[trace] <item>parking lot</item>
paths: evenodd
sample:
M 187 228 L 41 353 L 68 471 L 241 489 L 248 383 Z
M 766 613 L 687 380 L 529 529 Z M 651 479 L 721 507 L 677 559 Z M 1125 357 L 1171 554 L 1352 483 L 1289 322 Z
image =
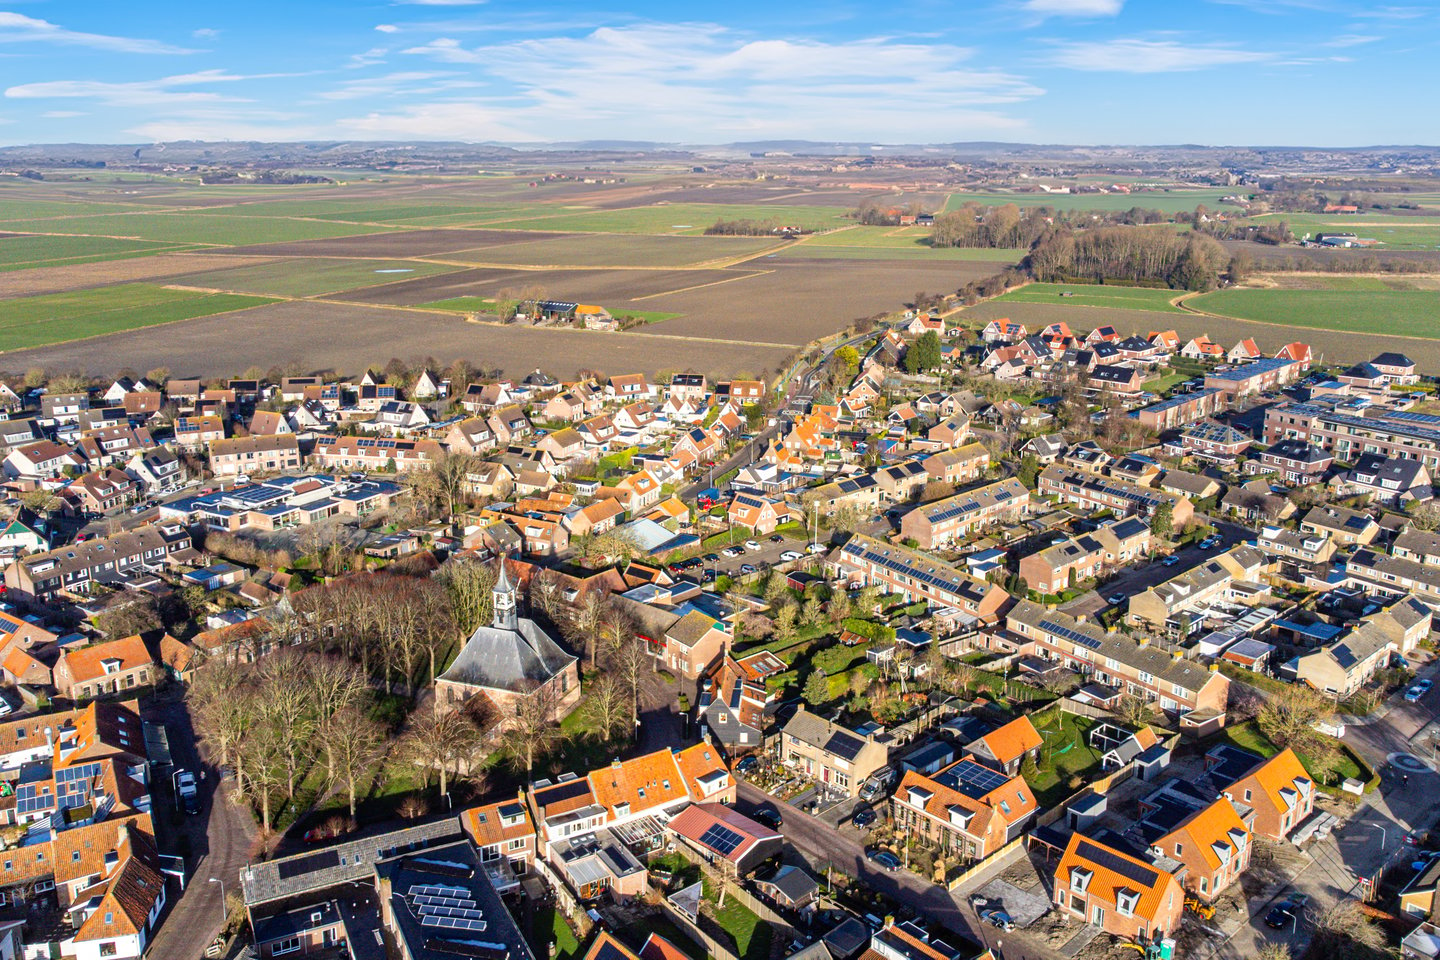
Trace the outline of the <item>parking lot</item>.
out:
M 798 561 L 812 555 L 808 553 L 806 541 L 793 539 L 780 533 L 767 536 L 752 537 L 731 547 L 709 551 L 703 555 L 677 565 L 679 569 L 671 571 L 709 582 L 721 575 L 734 578 L 751 574 L 770 567 Z M 755 545 L 758 549 L 747 548 L 746 543 Z M 823 545 L 816 555 L 826 549 Z

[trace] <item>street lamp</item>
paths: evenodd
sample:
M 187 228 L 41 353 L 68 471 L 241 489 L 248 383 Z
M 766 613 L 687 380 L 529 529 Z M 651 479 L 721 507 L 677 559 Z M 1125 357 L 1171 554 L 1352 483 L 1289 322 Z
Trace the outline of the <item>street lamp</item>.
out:
M 220 904 L 222 915 L 222 932 L 228 921 L 228 912 L 225 902 L 225 896 L 223 879 L 212 877 L 207 882 L 219 884 L 221 900 Z
M 1375 824 L 1369 824 L 1374 828 L 1380 830 L 1382 834 L 1382 851 L 1386 849 L 1388 844 L 1387 837 L 1387 830 L 1383 825 Z

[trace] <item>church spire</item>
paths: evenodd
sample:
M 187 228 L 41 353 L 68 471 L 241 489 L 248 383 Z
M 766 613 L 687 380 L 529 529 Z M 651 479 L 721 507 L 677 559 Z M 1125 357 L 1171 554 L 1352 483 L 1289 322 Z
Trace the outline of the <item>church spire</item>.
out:
M 493 626 L 498 629 L 514 631 L 518 630 L 518 616 L 516 590 L 509 579 L 503 554 L 500 559 L 500 572 L 493 593 Z

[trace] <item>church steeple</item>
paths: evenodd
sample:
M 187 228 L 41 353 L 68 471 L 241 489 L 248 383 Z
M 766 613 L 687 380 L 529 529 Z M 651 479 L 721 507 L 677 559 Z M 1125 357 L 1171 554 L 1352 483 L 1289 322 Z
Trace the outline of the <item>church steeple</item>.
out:
M 518 615 L 516 589 L 510 582 L 506 568 L 505 557 L 500 557 L 500 573 L 493 591 L 493 626 L 498 629 L 518 631 Z

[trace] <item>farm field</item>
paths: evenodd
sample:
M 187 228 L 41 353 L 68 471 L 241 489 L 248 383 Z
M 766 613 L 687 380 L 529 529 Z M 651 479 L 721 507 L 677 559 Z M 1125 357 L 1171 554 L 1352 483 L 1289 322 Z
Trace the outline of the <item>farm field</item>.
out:
M 42 198 L 27 198 L 11 195 L 5 191 L 0 191 L 0 221 L 93 215 L 99 213 L 130 211 L 138 209 L 135 205 L 126 203 L 96 202 Z
M 1286 290 L 1226 289 L 1190 298 L 1185 303 L 1195 309 L 1231 317 L 1287 326 L 1357 333 L 1383 332 L 1387 334 L 1440 340 L 1440 297 L 1429 290 Z
M 439 314 L 294 300 L 160 328 L 130 330 L 110 337 L 0 354 L 0 367 L 15 372 L 38 366 L 61 369 L 79 368 L 98 376 L 112 374 L 122 363 L 143 370 L 163 365 L 202 377 L 228 375 L 251 366 L 269 367 L 285 362 L 306 370 L 360 370 L 385 364 L 392 355 L 408 360 L 465 357 L 499 366 L 508 374 L 522 376 L 539 366 L 567 378 L 581 368 L 654 373 L 692 368 L 713 376 L 769 374 L 784 363 L 792 349 L 731 342 L 691 341 L 642 333 L 602 333 L 477 324 Z
M 169 289 L 158 285 L 137 283 L 74 292 L 0 301 L 0 341 L 8 351 L 59 343 L 176 321 L 211 316 L 269 303 L 265 298 Z
M 41 267 L 11 271 L 0 285 L 0 297 L 9 298 L 62 292 L 112 284 L 171 277 L 207 270 L 215 270 L 240 266 L 252 266 L 270 261 L 213 254 L 182 254 L 153 255 L 135 258 Z
M 1059 210 L 1111 210 L 1122 211 L 1137 207 L 1171 213 L 1194 210 L 1196 206 L 1203 204 L 1212 209 L 1222 207 L 1220 198 L 1238 192 L 1233 188 L 1201 188 L 1189 189 L 1178 188 L 1164 191 L 1141 191 L 1128 194 L 1059 194 L 1033 193 L 979 192 L 974 193 L 956 192 L 951 193 L 945 207 L 945 211 L 954 211 L 970 200 L 986 206 L 1014 203 L 1019 206 L 1049 206 Z M 1237 209 L 1233 204 L 1223 204 L 1226 209 Z
M 1430 275 L 1383 275 L 1367 276 L 1275 273 L 1258 276 L 1254 279 L 1268 288 L 1299 290 L 1375 291 L 1399 290 L 1440 290 L 1440 276 Z
M 93 262 L 141 256 L 192 248 L 184 245 L 95 237 L 36 235 L 18 235 L 0 236 L 0 271 L 9 271 L 71 263 Z
M 661 204 L 602 211 L 597 209 L 549 214 L 544 216 L 495 222 L 497 226 L 522 229 L 655 234 L 701 235 L 718 220 L 752 219 L 777 221 L 782 224 L 815 230 L 832 229 L 852 222 L 844 218 L 850 208 L 842 207 L 742 205 L 724 204 Z
M 777 247 L 784 241 L 761 238 L 701 237 L 684 236 L 668 237 L 628 234 L 585 234 L 546 239 L 540 234 L 534 239 L 453 252 L 447 258 L 466 262 L 548 266 L 677 267 L 749 257 Z
M 1343 217 L 1303 214 L 1271 214 L 1250 218 L 1248 222 L 1263 223 L 1286 222 L 1297 238 L 1322 232 L 1331 233 L 1352 233 L 1358 236 L 1382 241 L 1382 245 L 1362 251 L 1372 253 L 1395 249 L 1433 250 L 1440 246 L 1440 217 L 1386 216 L 1377 212 L 1373 214 L 1364 213 Z
M 189 285 L 245 293 L 291 297 L 308 297 L 456 271 L 461 267 L 410 260 L 383 260 L 377 261 L 312 259 L 300 262 L 276 260 L 222 270 L 188 274 L 179 281 Z
M 560 238 L 567 234 L 501 230 L 430 229 L 413 229 L 347 236 L 241 246 L 231 252 L 260 256 L 301 257 L 358 257 L 372 259 L 423 257 L 519 242 Z
M 74 217 L 50 220 L 17 220 L 0 223 L 0 229 L 15 232 L 44 233 L 187 243 L 230 245 L 291 241 L 379 232 L 389 229 L 385 227 L 277 217 L 246 217 L 185 211 L 176 213 L 122 213 L 110 215 Z
M 353 302 L 407 306 L 467 296 L 494 298 L 501 290 L 528 288 L 549 298 L 602 305 L 614 313 L 633 307 L 648 309 L 634 300 L 710 284 L 724 284 L 753 275 L 758 271 L 744 267 L 724 270 L 597 270 L 575 269 L 527 270 L 515 268 L 494 267 L 468 270 L 347 293 L 343 298 Z
M 1402 349 L 1423 368 L 1440 369 L 1440 340 L 1398 339 L 1383 333 L 1354 333 L 1274 324 L 1196 314 L 1162 313 L 1158 311 L 1073 309 L 1060 304 L 1004 303 L 990 301 L 966 309 L 958 316 L 970 326 L 981 327 L 991 319 L 1006 318 L 1027 324 L 1032 328 L 1063 320 L 1079 331 L 1087 331 L 1099 322 L 1113 325 L 1123 334 L 1137 333 L 1142 336 L 1153 330 L 1175 330 L 1183 340 L 1205 333 L 1228 349 L 1241 338 L 1254 338 L 1262 350 L 1272 353 L 1285 343 L 1299 339 L 1311 345 L 1320 360 L 1332 363 L 1349 363 L 1367 360 L 1384 351 Z
M 1031 283 L 996 298 L 997 303 L 1060 303 L 1066 306 L 1113 309 L 1118 308 L 1180 313 L 1184 312 L 1170 302 L 1185 292 L 1176 290 L 1105 285 Z

